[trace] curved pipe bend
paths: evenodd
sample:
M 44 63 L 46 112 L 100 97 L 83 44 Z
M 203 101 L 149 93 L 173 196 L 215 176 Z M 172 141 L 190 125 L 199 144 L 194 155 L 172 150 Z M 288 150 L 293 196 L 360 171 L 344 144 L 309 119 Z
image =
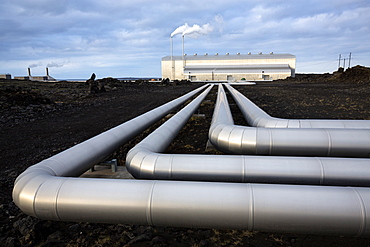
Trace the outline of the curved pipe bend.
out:
M 331 187 L 255 184 L 208 183 L 161 181 L 155 181 L 151 191 L 146 193 L 147 199 L 146 217 L 149 224 L 158 225 L 245 229 L 251 230 L 313 233 L 328 234 L 340 234 L 361 236 L 370 234 L 370 217 L 367 217 L 370 209 L 370 188 Z M 156 153 L 163 151 L 173 138 L 172 130 L 176 133 L 186 121 L 176 121 L 177 117 L 183 119 L 190 117 L 191 112 L 183 115 L 181 111 L 174 116 L 130 151 L 127 158 L 128 169 L 135 177 L 173 179 L 175 174 L 182 178 L 203 176 L 197 171 L 189 171 L 189 165 L 193 168 L 201 166 L 210 161 L 209 156 L 189 155 L 168 155 Z M 217 164 L 230 169 L 232 160 L 236 158 L 239 162 L 241 156 L 211 156 Z M 216 170 L 217 166 L 212 168 L 208 166 L 203 167 L 203 172 L 212 170 L 213 176 L 224 177 L 229 176 L 220 171 Z M 176 165 L 181 165 L 180 169 L 171 169 Z M 176 127 L 172 125 L 171 121 L 178 123 Z M 234 172 L 240 177 L 239 169 Z M 254 176 L 259 176 L 258 171 Z M 270 170 L 270 174 L 275 173 Z
M 183 110 L 179 112 L 132 149 L 128 153 L 126 161 L 127 170 L 136 178 L 149 179 L 188 180 L 230 182 L 252 182 L 305 184 L 369 186 L 370 166 L 368 159 L 319 158 L 295 157 L 238 156 L 234 155 L 193 155 L 171 154 L 162 154 L 173 139 L 186 122 L 196 108 L 198 103 L 194 104 L 190 111 Z M 235 126 L 226 124 L 233 122 L 231 114 L 228 110 L 226 98 L 222 97 L 223 93 L 219 87 L 220 99 L 217 103 L 215 115 L 219 114 L 219 117 L 213 118 L 213 123 L 217 122 L 217 126 L 213 129 L 214 133 L 222 133 L 223 129 L 232 128 L 236 130 Z M 218 140 L 220 145 L 227 145 L 227 140 Z M 234 131 L 236 137 L 244 134 Z M 249 147 L 246 143 L 244 147 Z
M 287 232 L 311 234 L 328 234 L 358 236 L 370 236 L 370 189 L 366 188 L 336 187 L 254 184 L 193 182 L 121 180 L 117 179 L 91 179 L 50 177 L 41 184 L 36 194 L 37 199 L 34 203 L 34 214 L 29 214 L 42 219 L 49 220 L 135 224 L 174 227 L 211 228 L 222 229 L 242 229 L 272 232 Z
M 311 119 L 285 119 L 273 117 L 268 114 L 256 105 L 242 94 L 229 85 L 228 84 L 224 84 L 228 89 L 249 125 L 254 127 L 277 128 L 338 128 L 361 129 L 370 129 L 370 120 L 345 120 Z
M 162 118 L 169 112 L 175 109 L 189 99 L 208 86 L 205 85 L 187 94 L 169 102 L 135 118 L 92 138 L 40 162 L 30 167 L 17 177 L 13 191 L 13 199 L 16 205 L 24 212 L 33 216 L 39 216 L 40 212 L 38 205 L 46 203 L 49 206 L 54 207 L 56 203 L 55 198 L 58 197 L 59 188 L 68 181 L 76 181 L 65 177 L 74 176 L 79 176 L 88 169 L 108 156 L 122 145 L 130 140 L 135 136 Z M 58 219 L 58 213 L 54 210 L 49 209 L 50 217 Z
M 361 236 L 370 236 L 370 188 L 332 187 L 222 183 L 126 180 L 112 179 L 92 179 L 65 177 L 60 176 L 78 176 L 81 171 L 89 168 L 91 162 L 106 154 L 110 148 L 100 151 L 108 142 L 108 137 L 103 133 L 87 143 L 80 144 L 27 169 L 16 181 L 13 193 L 14 202 L 24 213 L 47 220 L 77 221 L 152 225 L 163 226 L 241 229 L 274 232 L 293 232 Z M 131 125 L 124 124 L 108 134 L 118 139 L 129 134 L 141 121 L 131 121 Z M 102 144 L 93 149 L 95 141 Z M 130 130 L 125 132 L 126 127 Z
M 218 149 L 226 153 L 237 154 L 276 155 L 291 155 L 314 156 L 360 157 L 370 157 L 370 129 L 354 129 L 294 128 L 262 128 L 239 126 L 235 125 L 230 118 L 231 114 L 226 95 L 221 85 L 220 86 L 212 123 L 209 133 L 210 142 Z
M 350 186 L 370 186 L 370 163 L 368 159 L 332 158 L 298 157 L 285 157 L 281 156 L 277 157 L 255 156 L 223 155 L 169 154 L 155 153 L 144 147 L 138 148 L 131 152 L 127 166 L 130 173 L 137 179 L 174 180 L 193 181 L 204 181 L 227 182 L 250 183 L 291 184 L 319 185 Z
M 142 151 L 148 150 L 148 151 L 157 153 L 164 151 L 171 141 L 175 138 L 178 133 L 183 127 L 194 112 L 207 95 L 214 85 L 212 85 L 206 89 L 206 90 L 190 103 L 185 107 L 148 136 L 128 152 L 126 159 L 126 166 L 128 171 L 134 176 L 138 176 L 140 172 L 137 165 L 132 165 L 137 159 L 141 164 L 141 158 L 145 158 Z

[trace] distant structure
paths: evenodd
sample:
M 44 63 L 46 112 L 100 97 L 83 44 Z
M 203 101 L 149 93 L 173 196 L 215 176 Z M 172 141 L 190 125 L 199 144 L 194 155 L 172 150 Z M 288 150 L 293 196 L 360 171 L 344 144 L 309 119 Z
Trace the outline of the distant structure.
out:
M 0 79 L 12 79 L 12 78 L 11 74 L 0 74 Z
M 195 55 L 173 56 L 167 56 L 162 58 L 162 78 L 168 78 L 171 80 L 180 79 L 188 79 L 192 81 L 229 81 L 250 80 L 254 81 L 259 80 L 269 80 L 284 79 L 288 77 L 295 77 L 296 61 L 296 56 L 289 54 L 276 54 L 272 53 L 266 54 L 258 53 L 260 54 L 242 54 L 238 53 L 234 55 L 227 53 L 224 55 L 214 54 L 216 55 L 210 55 L 206 54 L 202 55 L 193 54 Z
M 15 76 L 14 79 L 22 80 L 26 80 L 41 81 L 55 81 L 57 80 L 49 75 L 49 70 L 46 66 L 46 75 L 44 76 L 32 76 L 31 73 L 31 68 L 28 68 L 28 76 Z

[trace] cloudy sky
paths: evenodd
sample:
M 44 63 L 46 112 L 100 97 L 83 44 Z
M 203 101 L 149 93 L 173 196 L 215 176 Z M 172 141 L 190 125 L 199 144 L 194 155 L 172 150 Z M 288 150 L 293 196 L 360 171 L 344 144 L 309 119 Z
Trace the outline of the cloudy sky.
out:
M 92 72 L 96 72 L 98 78 L 109 77 L 161 77 L 161 58 L 170 54 L 170 37 L 178 27 L 184 26 L 189 29 L 185 39 L 185 54 L 243 53 L 289 53 L 297 56 L 297 73 L 321 72 L 332 72 L 337 69 L 339 53 L 348 62 L 349 53 L 352 53 L 351 65 L 359 64 L 370 67 L 370 0 L 337 0 L 333 1 L 313 0 L 186 0 L 137 0 L 133 1 L 123 0 L 0 0 L 0 7 L 3 11 L 0 17 L 0 74 L 10 73 L 14 76 L 26 75 L 28 66 L 32 68 L 33 75 L 44 75 L 47 65 L 52 76 L 58 79 L 67 78 L 89 78 Z M 181 55 L 181 34 L 173 36 L 174 55 Z

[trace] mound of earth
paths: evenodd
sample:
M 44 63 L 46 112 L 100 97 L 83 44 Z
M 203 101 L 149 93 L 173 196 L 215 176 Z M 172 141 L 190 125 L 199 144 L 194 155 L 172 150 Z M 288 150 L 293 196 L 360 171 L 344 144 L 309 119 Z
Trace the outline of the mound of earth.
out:
M 317 74 L 298 74 L 294 77 L 290 77 L 286 79 L 282 80 L 278 80 L 276 81 L 294 82 L 317 83 L 327 82 L 328 83 L 338 83 L 340 84 L 344 83 L 355 84 L 365 84 L 370 83 L 370 68 L 358 65 L 351 68 L 346 69 L 345 72 L 342 67 L 337 71 L 333 73 Z
M 358 66 L 355 66 L 346 70 L 345 72 L 341 73 L 340 72 L 339 80 L 344 82 L 351 83 L 359 83 L 361 84 L 370 82 L 370 68 L 362 66 L 356 65 Z

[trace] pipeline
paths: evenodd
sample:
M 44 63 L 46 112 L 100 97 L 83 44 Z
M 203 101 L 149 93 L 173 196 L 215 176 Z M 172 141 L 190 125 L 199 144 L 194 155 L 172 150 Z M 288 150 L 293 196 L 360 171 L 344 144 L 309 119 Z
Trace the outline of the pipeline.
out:
M 92 139 L 99 141 L 99 145 L 94 149 L 80 149 L 80 153 L 71 151 L 74 147 L 63 152 L 65 155 L 57 155 L 29 168 L 17 178 L 13 192 L 13 199 L 16 204 L 23 212 L 41 219 L 68 221 L 78 221 L 135 224 L 176 227 L 192 227 L 228 229 L 242 229 L 273 232 L 285 232 L 327 234 L 359 236 L 370 236 L 370 189 L 366 188 L 336 187 L 254 184 L 226 183 L 129 180 L 107 179 L 88 179 L 69 177 L 65 176 L 76 176 L 82 170 L 89 166 L 84 163 L 97 159 L 101 152 L 95 153 L 101 149 L 109 149 L 106 140 L 124 138 L 117 133 L 108 131 L 113 134 L 102 134 Z M 120 127 L 118 132 L 124 136 L 130 134 Z M 137 123 L 129 125 L 122 124 L 134 129 Z M 73 168 L 80 165 L 84 168 Z M 79 161 L 73 161 L 77 156 Z
M 189 119 L 212 88 L 212 86 L 207 89 L 199 96 L 193 101 L 161 126 L 155 131 L 148 136 L 128 152 L 126 159 L 126 166 L 128 171 L 135 177 L 139 177 L 138 173 L 143 169 L 145 170 L 150 169 L 143 166 L 143 161 L 150 158 L 152 153 L 160 152 L 165 150 L 169 143 L 173 140 Z M 140 164 L 138 165 L 130 165 L 132 164 Z
M 254 127 L 277 128 L 338 128 L 361 129 L 370 129 L 370 120 L 336 120 L 314 119 L 285 119 L 272 117 L 256 105 L 242 94 L 227 84 L 224 84 L 234 99 L 241 111 L 244 117 L 247 121 L 249 125 Z
M 256 156 L 222 155 L 170 154 L 165 154 L 142 150 L 135 158 L 131 158 L 129 171 L 135 178 L 142 179 L 171 180 L 196 181 L 232 182 L 245 183 L 264 183 L 287 184 L 321 185 L 342 186 L 370 186 L 370 161 L 366 159 L 334 158 L 318 157 L 295 157 L 273 156 Z
M 40 188 L 46 188 L 42 186 L 47 184 L 52 188 L 59 188 L 66 178 L 58 178 L 61 177 L 78 176 L 108 156 L 125 143 L 163 117 L 169 112 L 175 109 L 187 100 L 208 86 L 209 85 L 205 85 L 185 95 L 169 102 L 135 118 L 92 138 L 51 157 L 42 161 L 39 163 L 30 167 L 16 178 L 13 193 L 13 199 L 17 206 L 24 212 L 30 215 L 36 216 L 36 206 L 39 201 L 48 201 L 55 204 L 52 199 L 55 199 L 58 192 L 53 192 L 57 194 L 49 194 L 50 197 L 37 197 L 41 192 Z
M 370 129 L 309 128 L 262 128 L 239 126 L 235 125 L 232 119 L 225 92 L 220 86 L 218 101 L 216 105 L 213 119 L 209 133 L 210 142 L 218 149 L 226 153 L 237 154 L 276 155 L 314 156 L 353 157 L 370 157 Z
M 279 183 L 323 185 L 370 186 L 370 164 L 368 159 L 333 158 L 317 157 L 292 157 L 258 156 L 216 155 L 163 154 L 167 147 L 191 115 L 192 111 L 184 111 L 177 114 L 129 151 L 126 160 L 126 166 L 128 170 L 135 178 L 146 179 L 202 181 L 234 182 L 249 183 Z M 233 122 L 230 110 L 221 85 L 219 85 L 217 102 L 214 113 L 212 125 L 216 122 L 226 124 Z
M 48 220 L 134 224 L 173 227 L 188 227 L 230 229 L 241 229 L 274 232 L 283 232 L 344 235 L 355 236 L 370 236 L 370 189 L 366 188 L 308 186 L 253 184 L 190 182 L 121 180 L 109 179 L 86 179 L 53 177 L 45 181 L 40 187 L 36 195 L 34 216 Z

